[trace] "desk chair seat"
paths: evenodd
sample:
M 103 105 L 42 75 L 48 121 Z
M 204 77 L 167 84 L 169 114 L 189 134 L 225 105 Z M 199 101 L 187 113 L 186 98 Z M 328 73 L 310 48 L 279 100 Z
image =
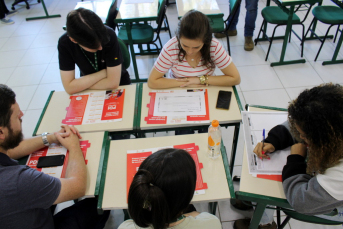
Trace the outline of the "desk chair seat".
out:
M 279 26 L 287 25 L 288 21 L 288 13 L 285 12 L 281 7 L 275 6 L 266 6 L 261 12 L 262 15 L 264 19 L 257 37 L 255 40 L 255 45 L 257 45 L 258 40 L 262 31 L 263 35 L 261 36 L 265 38 L 270 42 L 269 46 L 265 60 L 266 61 L 267 61 L 272 43 L 274 38 L 276 28 Z M 296 33 L 295 35 L 302 41 L 304 37 L 304 32 L 305 28 L 303 24 L 303 23 L 306 19 L 309 12 L 312 7 L 312 5 L 311 4 L 303 20 L 301 21 L 299 17 L 294 13 L 292 19 L 292 25 L 302 25 L 302 35 L 301 39 Z M 264 31 L 264 26 L 266 22 L 272 24 L 276 24 L 272 34 L 272 37 L 270 39 Z M 303 55 L 303 45 L 301 48 L 301 58 Z M 291 34 L 290 32 L 289 39 L 289 43 L 291 38 Z M 294 34 L 294 32 L 291 28 L 291 32 L 293 32 Z
M 153 40 L 154 34 L 154 30 L 150 25 L 146 24 L 133 24 L 132 27 L 131 32 L 134 45 L 135 44 L 143 44 L 147 43 L 152 40 Z M 129 43 L 129 42 L 127 33 L 125 25 L 119 29 L 118 37 L 122 40 L 127 44 Z
M 321 45 L 315 58 L 314 61 L 316 61 L 322 48 L 325 41 L 332 26 L 338 25 L 337 30 L 335 36 L 334 42 L 335 42 L 337 37 L 338 31 L 342 32 L 343 31 L 339 30 L 341 24 L 342 26 L 343 22 L 343 9 L 339 7 L 335 6 L 317 6 L 313 9 L 312 13 L 314 17 L 305 35 L 305 38 L 309 31 L 314 35 L 321 41 Z M 316 20 L 318 20 L 325 24 L 329 24 L 330 25 L 323 39 L 320 38 L 311 28 L 311 27 Z
M 285 220 L 280 224 L 280 212 L 278 212 L 278 218 L 277 216 L 278 225 L 278 229 L 281 229 L 285 227 L 285 226 L 291 218 L 304 222 L 316 224 L 327 225 L 341 225 L 343 222 L 329 220 L 327 219 L 321 218 L 314 216 L 305 215 L 291 210 L 282 209 L 282 210 L 287 216 Z
M 286 25 L 288 21 L 288 14 L 283 11 L 280 7 L 276 6 L 266 6 L 261 12 L 262 15 L 265 21 L 271 24 L 275 24 Z M 300 18 L 295 14 L 293 14 L 292 23 L 293 24 L 299 24 L 300 22 Z
M 229 0 L 230 12 L 230 13 L 227 19 L 225 21 L 222 17 L 210 18 L 210 24 L 213 33 L 220 33 L 225 35 L 227 39 L 227 49 L 229 53 L 230 56 L 231 54 L 230 49 L 230 45 L 228 33 L 227 33 L 233 21 L 234 16 L 238 13 L 238 10 L 241 3 L 241 0 Z

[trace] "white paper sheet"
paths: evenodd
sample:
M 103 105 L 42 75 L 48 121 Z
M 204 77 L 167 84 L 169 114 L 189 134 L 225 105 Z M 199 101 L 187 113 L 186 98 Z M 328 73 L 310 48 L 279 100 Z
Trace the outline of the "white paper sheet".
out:
M 287 157 L 290 153 L 290 147 L 286 149 L 275 152 L 269 155 L 271 159 L 270 160 L 266 159 L 261 160 L 261 159 L 257 157 L 253 150 L 258 143 L 262 141 L 263 137 L 262 138 L 263 129 L 265 129 L 265 136 L 267 137 L 269 131 L 275 126 L 281 124 L 287 120 L 287 112 L 251 112 L 243 111 L 242 116 L 245 141 L 247 152 L 248 165 L 250 174 L 281 174 L 283 167 L 286 163 Z
M 185 92 L 163 93 L 156 93 L 155 103 L 154 108 L 154 116 L 176 116 L 199 115 L 206 115 L 205 103 L 204 92 L 200 91 L 201 92 Z

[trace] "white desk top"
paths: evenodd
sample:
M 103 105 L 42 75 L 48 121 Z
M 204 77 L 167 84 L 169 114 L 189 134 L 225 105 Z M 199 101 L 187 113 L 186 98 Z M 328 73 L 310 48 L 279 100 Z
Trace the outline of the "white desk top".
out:
M 199 11 L 207 15 L 222 14 L 222 12 L 220 10 L 216 0 L 200 0 L 202 1 L 196 0 L 176 0 L 177 9 L 178 13 L 178 17 L 183 17 L 189 10 L 194 9 Z
M 119 89 L 125 89 L 125 95 L 122 121 L 116 122 L 101 123 L 95 124 L 80 125 L 76 125 L 77 129 L 81 132 L 109 131 L 125 131 L 133 129 L 134 109 L 135 103 L 136 85 L 128 85 L 126 86 L 120 86 Z M 59 130 L 63 119 L 65 119 L 67 112 L 66 108 L 70 105 L 70 95 L 63 91 L 57 91 L 59 92 L 54 92 L 47 108 L 44 115 L 36 134 L 38 135 L 44 132 L 52 133 Z M 91 92 L 91 90 L 87 90 L 86 92 Z
M 90 144 L 90 148 L 87 149 L 86 160 L 88 160 L 87 166 L 87 185 L 85 197 L 94 197 L 96 184 L 98 173 L 100 158 L 102 150 L 103 139 L 104 137 L 104 132 L 94 132 L 92 133 L 85 133 L 81 134 L 82 138 L 81 140 L 88 140 Z
M 151 17 L 156 17 L 157 19 L 158 4 L 159 0 L 154 0 L 151 2 L 148 1 L 143 3 L 131 3 L 126 1 L 128 0 L 122 0 L 117 17 L 115 18 L 123 20 L 128 19 L 142 18 Z
M 249 173 L 247 159 L 246 151 L 246 147 L 244 147 L 243 162 L 241 176 L 240 187 L 239 191 L 244 192 L 267 196 L 279 198 L 286 199 L 283 189 L 282 182 L 254 177 L 250 174 Z M 249 107 L 249 111 L 260 111 L 267 112 L 265 111 L 273 112 L 273 110 L 269 110 L 260 108 Z
M 222 159 L 221 156 L 215 160 L 209 159 L 206 154 L 207 150 L 207 134 L 194 134 L 192 135 L 185 135 L 175 136 L 159 137 L 111 141 L 108 161 L 102 206 L 103 209 L 127 209 L 127 193 L 126 182 L 127 178 L 126 173 L 127 150 L 133 150 L 167 146 L 180 144 L 193 143 L 199 146 L 198 157 L 200 163 L 203 163 L 203 169 L 201 169 L 203 180 L 208 186 L 208 188 L 203 195 L 198 195 L 194 196 L 192 202 L 215 201 L 230 199 L 230 193 Z
M 241 115 L 235 95 L 232 87 L 208 86 L 210 87 L 202 87 L 208 89 L 208 97 L 209 105 L 210 121 L 215 119 L 219 121 L 220 124 L 224 124 L 240 122 L 242 120 Z M 141 115 L 140 126 L 142 130 L 153 129 L 158 129 L 174 127 L 187 126 L 196 126 L 200 124 L 158 124 L 149 124 L 144 120 L 148 115 L 148 110 L 147 104 L 150 104 L 150 99 L 149 92 L 154 91 L 154 89 L 150 89 L 146 83 L 143 84 Z M 230 91 L 232 92 L 231 102 L 229 110 L 220 109 L 216 109 L 216 104 L 219 90 Z M 185 90 L 185 88 L 174 88 L 172 89 L 164 89 L 167 90 L 181 90 L 181 89 Z
M 96 1 L 89 1 L 77 2 L 77 4 L 75 8 L 73 9 L 77 9 L 81 7 L 91 10 L 97 14 L 105 24 L 108 13 L 110 7 L 112 3 L 112 0 L 98 0 Z

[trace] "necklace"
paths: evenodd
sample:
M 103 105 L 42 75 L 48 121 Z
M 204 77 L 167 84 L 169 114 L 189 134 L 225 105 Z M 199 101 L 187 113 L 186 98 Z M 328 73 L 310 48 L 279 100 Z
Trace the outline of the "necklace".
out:
M 93 64 L 89 58 L 87 56 L 81 47 L 80 46 L 81 50 L 89 62 L 97 73 L 98 71 L 98 65 L 97 58 L 97 54 L 95 51 L 94 56 L 95 61 L 94 62 L 96 63 Z

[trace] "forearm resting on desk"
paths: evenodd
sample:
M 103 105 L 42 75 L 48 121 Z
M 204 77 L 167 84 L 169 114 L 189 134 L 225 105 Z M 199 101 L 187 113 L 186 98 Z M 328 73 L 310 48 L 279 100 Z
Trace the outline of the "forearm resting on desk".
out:
M 111 67 L 107 67 L 106 72 L 106 77 L 97 82 L 89 88 L 92 89 L 98 89 L 102 90 L 109 89 L 115 89 L 119 87 L 121 78 L 121 65 L 117 65 L 119 66 Z
M 107 76 L 106 69 L 101 70 L 101 71 L 91 74 L 79 78 L 75 78 L 75 70 L 69 71 L 60 71 L 62 82 L 65 90 L 68 94 L 72 94 L 77 93 L 90 88 L 95 84 L 106 77 Z

